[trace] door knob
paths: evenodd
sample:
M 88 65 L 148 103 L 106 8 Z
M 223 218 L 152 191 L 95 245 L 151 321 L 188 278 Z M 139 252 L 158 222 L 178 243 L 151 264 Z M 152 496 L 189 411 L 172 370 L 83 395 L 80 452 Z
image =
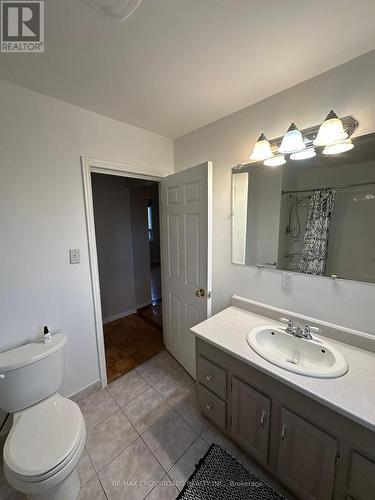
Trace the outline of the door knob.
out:
M 196 291 L 195 293 L 197 297 L 204 297 L 205 293 L 204 289 L 201 288 L 197 290 Z

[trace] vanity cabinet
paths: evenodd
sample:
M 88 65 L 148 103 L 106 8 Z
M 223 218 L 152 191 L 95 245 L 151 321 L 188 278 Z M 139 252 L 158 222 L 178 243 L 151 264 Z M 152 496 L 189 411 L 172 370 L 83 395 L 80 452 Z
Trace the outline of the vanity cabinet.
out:
M 373 500 L 375 497 L 375 462 L 368 459 L 357 452 L 352 452 L 349 476 L 349 497 L 353 500 Z
M 316 500 L 332 498 L 335 474 L 335 468 L 338 446 L 337 440 L 287 409 L 281 407 L 280 432 L 280 439 L 277 466 L 278 476 L 283 478 L 283 483 L 304 500 Z
M 375 500 L 375 433 L 282 382 L 198 338 L 196 342 L 198 399 L 201 412 L 214 424 L 236 442 L 238 446 L 301 500 Z
M 230 430 L 235 439 L 240 443 L 244 449 L 257 459 L 260 463 L 267 463 L 268 457 L 270 415 L 271 403 L 269 398 L 245 383 L 233 376 L 231 383 L 232 404 L 231 405 L 231 421 Z

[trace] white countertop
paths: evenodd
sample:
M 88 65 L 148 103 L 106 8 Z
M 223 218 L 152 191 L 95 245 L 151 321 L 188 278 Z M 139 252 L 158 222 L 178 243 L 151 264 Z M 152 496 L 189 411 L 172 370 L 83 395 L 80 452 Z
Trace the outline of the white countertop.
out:
M 335 347 L 348 360 L 349 370 L 343 377 L 329 379 L 322 379 L 309 377 L 290 372 L 270 363 L 254 352 L 247 342 L 246 338 L 250 330 L 256 327 L 269 325 L 286 327 L 281 322 L 232 306 L 190 329 L 198 337 L 256 368 L 276 379 L 305 394 L 370 429 L 375 432 L 375 353 L 363 350 L 325 337 L 319 334 L 325 341 Z

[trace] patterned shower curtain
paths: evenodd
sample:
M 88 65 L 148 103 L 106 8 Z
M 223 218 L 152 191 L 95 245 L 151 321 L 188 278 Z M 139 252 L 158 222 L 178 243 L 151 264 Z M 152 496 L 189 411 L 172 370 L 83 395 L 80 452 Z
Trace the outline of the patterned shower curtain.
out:
M 325 190 L 314 191 L 311 197 L 310 202 L 306 227 L 299 266 L 299 271 L 302 273 L 318 275 L 324 274 L 325 270 L 328 252 L 329 233 L 331 218 L 335 202 L 336 191 L 331 189 L 323 189 Z

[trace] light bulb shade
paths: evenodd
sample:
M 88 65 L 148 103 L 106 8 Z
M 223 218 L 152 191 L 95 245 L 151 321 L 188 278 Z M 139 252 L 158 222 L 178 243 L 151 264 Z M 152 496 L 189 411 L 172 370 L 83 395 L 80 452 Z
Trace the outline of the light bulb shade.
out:
M 329 145 L 324 148 L 323 153 L 327 155 L 332 155 L 339 154 L 344 152 L 349 151 L 354 148 L 354 144 L 352 143 L 351 139 L 349 139 Z
M 326 146 L 331 145 L 335 143 L 344 141 L 348 136 L 347 132 L 344 129 L 343 124 L 340 118 L 332 111 L 327 115 L 325 121 L 321 125 L 318 132 L 317 136 L 314 141 L 314 146 Z
M 252 153 L 250 156 L 250 160 L 255 161 L 262 161 L 268 158 L 272 157 L 272 152 L 270 144 L 265 135 L 266 134 L 261 134 L 261 135 L 255 145 Z
M 312 158 L 316 156 L 316 152 L 314 148 L 315 147 L 307 147 L 307 148 L 301 151 L 291 154 L 290 157 L 291 160 L 302 160 Z
M 301 133 L 294 123 L 292 123 L 288 130 L 285 134 L 283 138 L 282 142 L 279 148 L 279 152 L 285 154 L 289 154 L 297 152 L 302 150 L 306 148 L 303 138 Z
M 274 167 L 280 166 L 286 163 L 286 161 L 284 155 L 276 155 L 272 157 L 265 160 L 264 163 L 265 166 Z

